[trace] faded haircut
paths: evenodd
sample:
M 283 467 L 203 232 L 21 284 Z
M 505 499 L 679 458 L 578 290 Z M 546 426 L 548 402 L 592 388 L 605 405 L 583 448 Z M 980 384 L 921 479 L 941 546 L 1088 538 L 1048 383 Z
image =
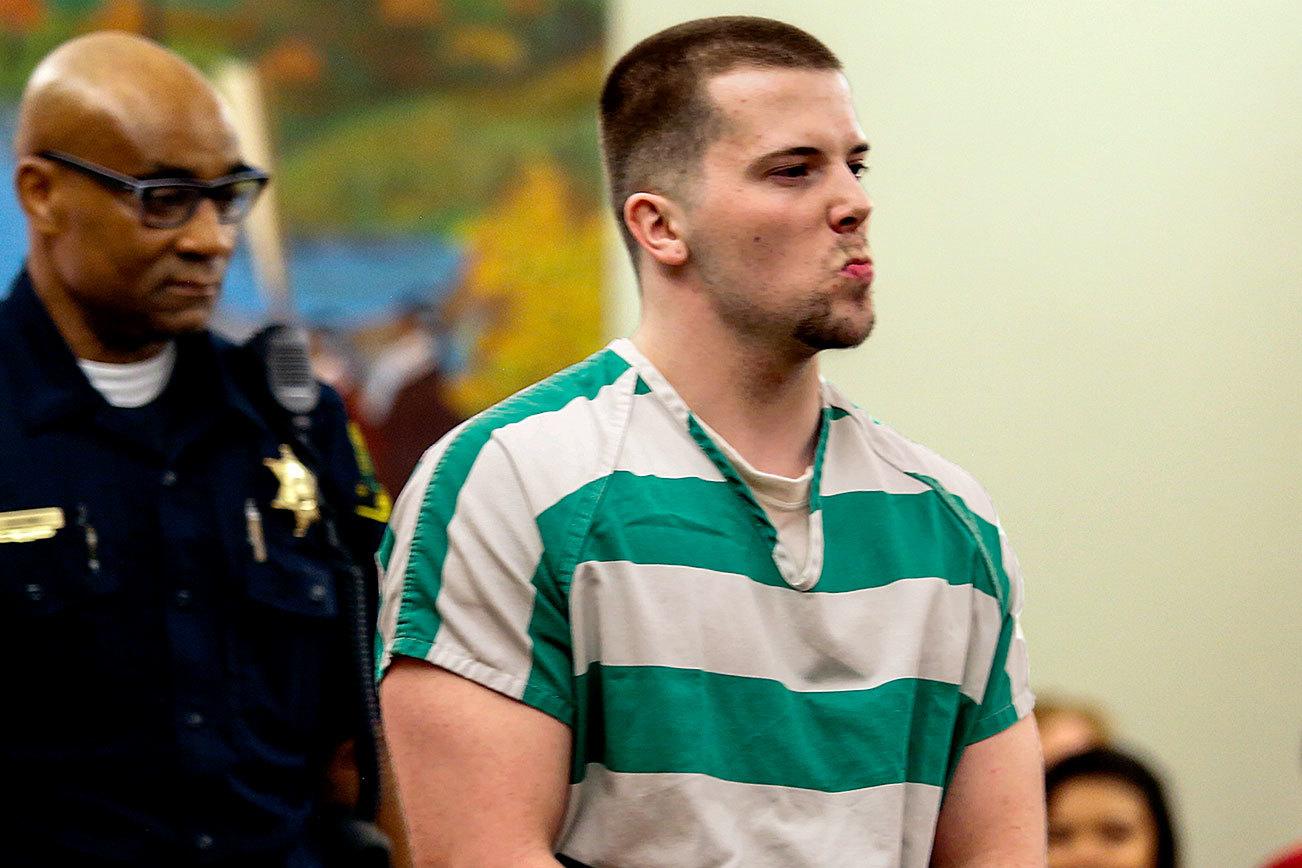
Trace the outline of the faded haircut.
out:
M 670 193 L 695 173 L 706 146 L 721 133 L 721 121 L 704 90 L 710 78 L 737 68 L 753 67 L 783 69 L 842 70 L 841 62 L 821 41 L 797 27 L 770 19 L 746 16 L 722 16 L 691 21 L 666 29 L 638 43 L 618 60 L 605 80 L 600 101 L 601 145 L 616 221 L 636 265 L 638 246 L 623 219 L 623 205 L 636 192 Z

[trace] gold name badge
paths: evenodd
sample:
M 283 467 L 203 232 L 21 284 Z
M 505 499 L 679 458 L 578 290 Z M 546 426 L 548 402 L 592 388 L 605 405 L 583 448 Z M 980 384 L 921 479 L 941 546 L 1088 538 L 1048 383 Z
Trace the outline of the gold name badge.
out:
M 51 538 L 59 530 L 65 526 L 65 517 L 62 509 L 56 507 L 0 512 L 0 543 L 21 543 Z

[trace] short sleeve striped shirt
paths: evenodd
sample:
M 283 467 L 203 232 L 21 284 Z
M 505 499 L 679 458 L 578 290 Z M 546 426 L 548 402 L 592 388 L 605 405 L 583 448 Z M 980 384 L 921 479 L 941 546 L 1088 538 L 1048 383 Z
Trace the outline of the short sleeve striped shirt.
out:
M 539 709 L 571 726 L 574 736 L 569 804 L 557 850 L 585 864 L 620 866 L 926 866 L 943 792 L 965 746 L 1007 728 L 1031 709 L 1025 648 L 1017 622 L 1023 594 L 1019 570 L 986 493 L 965 472 L 865 415 L 827 383 L 811 488 L 809 556 L 801 566 L 785 551 L 765 512 L 669 384 L 627 339 L 469 420 L 430 449 L 400 498 L 384 546 L 379 661 L 381 675 L 395 654 L 423 659 Z

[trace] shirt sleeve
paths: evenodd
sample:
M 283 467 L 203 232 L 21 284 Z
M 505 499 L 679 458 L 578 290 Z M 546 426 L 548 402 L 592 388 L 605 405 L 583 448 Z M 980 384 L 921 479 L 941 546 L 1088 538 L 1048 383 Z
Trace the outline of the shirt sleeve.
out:
M 996 580 L 1007 589 L 1007 604 L 1001 615 L 999 632 L 984 694 L 965 742 L 971 744 L 999 733 L 1030 713 L 1034 705 L 1034 696 L 1030 688 L 1027 650 L 1020 623 L 1024 592 L 1021 568 L 1004 532 L 996 523 L 997 536 L 993 539 L 995 551 L 989 552 L 997 573 Z
M 558 584 L 553 553 L 545 551 L 537 517 L 509 453 L 495 438 L 478 436 L 474 428 L 456 429 L 427 452 L 399 498 L 379 556 L 382 578 L 378 661 L 380 678 L 395 655 L 421 659 L 539 709 L 572 726 L 573 697 L 572 656 L 567 604 Z

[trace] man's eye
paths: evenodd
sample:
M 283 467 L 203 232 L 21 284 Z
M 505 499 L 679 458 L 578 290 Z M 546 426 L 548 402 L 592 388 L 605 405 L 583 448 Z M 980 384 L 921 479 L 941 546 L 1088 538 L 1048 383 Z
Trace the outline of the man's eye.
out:
M 797 165 L 787 166 L 775 169 L 771 173 L 773 176 L 785 178 L 800 178 L 809 175 L 809 167 L 803 164 Z
M 848 164 L 848 166 L 856 178 L 862 178 L 870 171 L 870 167 L 867 163 L 861 162 L 853 162 Z
M 156 187 L 148 190 L 145 197 L 147 204 L 153 207 L 168 208 L 181 206 L 186 204 L 194 197 L 195 193 L 192 189 L 180 187 Z
M 218 187 L 212 188 L 208 193 L 209 198 L 216 204 L 220 206 L 228 206 L 235 198 L 239 192 L 235 184 L 227 184 Z

